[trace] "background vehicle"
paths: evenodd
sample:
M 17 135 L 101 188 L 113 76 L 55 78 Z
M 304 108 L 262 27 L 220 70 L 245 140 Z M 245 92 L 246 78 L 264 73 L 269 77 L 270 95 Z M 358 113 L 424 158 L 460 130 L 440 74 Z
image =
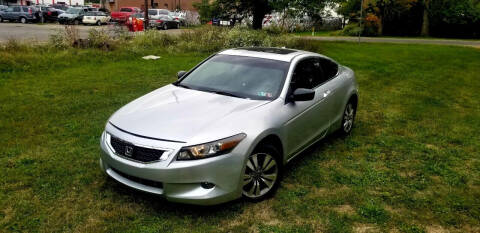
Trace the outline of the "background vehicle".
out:
M 73 8 L 68 8 L 66 12 L 59 15 L 58 18 L 58 22 L 61 24 L 73 24 L 77 25 L 81 23 L 83 21 L 83 17 L 88 10 L 87 8 L 79 7 L 71 7 Z
M 170 13 L 170 11 L 165 9 L 149 9 L 148 11 L 149 19 L 155 20 L 156 19 L 161 19 L 159 18 L 163 15 L 169 15 Z
M 352 131 L 358 100 L 358 89 L 353 71 L 322 55 L 310 52 L 288 49 L 255 47 L 225 50 L 210 57 L 188 72 L 178 71 L 178 81 L 153 91 L 129 103 L 113 114 L 107 122 L 100 144 L 103 152 L 100 161 L 101 169 L 118 182 L 139 190 L 165 196 L 167 200 L 202 205 L 216 204 L 242 197 L 255 201 L 267 198 L 277 188 L 286 164 L 310 146 L 330 133 L 337 132 L 347 135 Z
M 31 6 L 9 6 L 5 11 L 1 11 L 0 14 L 0 22 L 3 22 L 3 20 L 14 21 L 18 21 L 22 23 L 33 22 L 37 22 L 40 18 L 40 13 L 35 7 Z
M 111 19 L 112 21 L 121 22 L 126 22 L 131 15 L 136 13 L 140 13 L 141 12 L 140 8 L 136 7 L 123 7 L 119 10 L 121 11 L 113 12 L 111 14 Z
M 171 28 L 178 29 L 180 24 L 180 22 L 179 22 L 168 15 L 160 15 L 160 17 L 159 18 L 155 20 L 150 20 L 153 21 L 154 21 L 154 27 L 160 30 L 160 29 L 167 30 Z
M 186 13 L 184 12 L 178 11 L 174 11 L 176 12 L 172 12 L 168 15 L 172 16 L 172 18 L 179 22 L 181 26 L 185 26 L 186 24 Z
M 58 16 L 63 13 L 63 12 L 56 9 L 52 7 L 48 6 L 37 6 L 37 7 L 40 11 L 40 22 L 44 23 L 45 22 L 55 22 L 58 20 Z
M 49 5 L 49 6 L 54 8 L 58 10 L 59 10 L 60 14 L 65 12 L 69 7 L 67 5 L 63 4 L 51 4 L 53 5 Z
M 95 24 L 99 26 L 100 26 L 109 22 L 110 20 L 110 16 L 107 14 L 103 12 L 99 11 L 94 11 L 85 13 L 83 19 L 83 24 Z

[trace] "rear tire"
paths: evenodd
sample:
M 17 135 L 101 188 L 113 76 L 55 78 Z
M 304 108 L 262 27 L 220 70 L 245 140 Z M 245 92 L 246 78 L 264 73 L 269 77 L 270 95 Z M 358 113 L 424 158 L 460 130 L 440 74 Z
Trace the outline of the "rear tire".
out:
M 163 29 L 165 30 L 168 30 L 168 27 L 166 23 L 163 25 Z
M 20 21 L 22 24 L 26 24 L 27 23 L 27 19 L 25 17 L 21 17 L 20 20 Z
M 282 175 L 282 164 L 281 155 L 277 148 L 271 145 L 267 144 L 265 145 L 259 145 L 252 153 L 247 160 L 242 178 L 242 196 L 248 200 L 255 202 L 264 200 L 270 197 L 275 192 L 279 185 Z

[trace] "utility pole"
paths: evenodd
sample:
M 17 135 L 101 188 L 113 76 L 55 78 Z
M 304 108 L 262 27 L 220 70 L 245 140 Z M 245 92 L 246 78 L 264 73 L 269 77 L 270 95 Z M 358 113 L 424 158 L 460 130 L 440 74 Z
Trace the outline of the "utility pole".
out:
M 148 10 L 148 0 L 144 0 L 145 9 L 144 16 L 144 28 L 145 32 L 147 30 L 149 25 Z
M 361 34 L 363 31 L 362 25 L 363 17 L 363 1 L 365 0 L 361 0 L 361 4 L 360 19 L 360 30 L 358 34 L 358 41 L 360 44 L 361 40 Z

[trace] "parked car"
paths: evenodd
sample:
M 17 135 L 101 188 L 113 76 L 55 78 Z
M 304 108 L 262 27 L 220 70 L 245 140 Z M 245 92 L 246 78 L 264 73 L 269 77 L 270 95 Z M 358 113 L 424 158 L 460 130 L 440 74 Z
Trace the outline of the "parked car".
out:
M 33 22 L 35 22 L 39 20 L 40 16 L 39 17 L 39 12 L 35 7 L 31 6 L 21 6 L 18 5 L 14 6 L 9 6 L 5 11 L 1 11 L 0 14 L 0 22 L 3 22 L 4 20 L 13 21 L 18 21 L 22 23 Z
M 61 24 L 73 24 L 77 25 L 81 23 L 86 12 L 88 12 L 88 10 L 87 8 L 79 7 L 71 7 L 73 8 L 68 8 L 66 12 L 59 15 L 58 18 L 58 22 Z
M 149 9 L 148 12 L 149 18 L 152 19 L 158 19 L 161 17 L 159 16 L 165 15 L 169 15 L 171 12 L 169 10 L 163 9 Z
M 63 4 L 53 4 L 49 5 L 49 6 L 54 8 L 58 10 L 62 10 L 64 13 L 69 7 L 67 5 Z
M 100 26 L 109 22 L 110 20 L 110 16 L 107 14 L 103 12 L 99 11 L 93 11 L 91 12 L 87 12 L 83 18 L 83 24 L 95 24 L 99 26 Z
M 168 15 L 172 16 L 172 18 L 179 22 L 181 26 L 185 26 L 186 24 L 186 18 L 185 20 L 186 13 L 182 12 L 172 12 Z
M 153 26 L 158 29 L 169 30 L 167 29 L 173 28 L 178 29 L 180 24 L 180 22 L 175 20 L 171 16 L 167 15 L 160 15 L 159 19 L 151 20 L 154 25 Z
M 164 196 L 167 200 L 202 205 L 218 204 L 244 196 L 248 200 L 261 200 L 268 197 L 277 188 L 286 164 L 306 149 L 329 134 L 338 131 L 346 136 L 352 131 L 358 103 L 358 87 L 352 70 L 323 55 L 310 52 L 288 49 L 255 47 L 224 50 L 211 56 L 188 72 L 180 71 L 176 82 L 158 89 L 127 104 L 112 115 L 108 121 L 100 141 L 102 152 L 100 162 L 101 169 L 113 179 L 132 188 Z
M 120 22 L 122 23 L 126 22 L 131 15 L 136 13 L 140 13 L 141 12 L 140 8 L 136 7 L 123 7 L 119 10 L 121 11 L 113 12 L 111 13 L 111 17 L 112 21 Z
M 49 22 L 55 22 L 58 20 L 58 16 L 63 13 L 63 12 L 56 9 L 52 7 L 48 6 L 36 6 L 37 8 L 40 12 L 40 20 L 42 23 Z

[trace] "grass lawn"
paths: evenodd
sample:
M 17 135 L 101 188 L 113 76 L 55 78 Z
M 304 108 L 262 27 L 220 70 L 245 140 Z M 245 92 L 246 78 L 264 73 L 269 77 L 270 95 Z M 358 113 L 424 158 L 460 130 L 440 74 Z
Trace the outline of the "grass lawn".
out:
M 280 187 L 274 198 L 258 203 L 250 203 L 240 200 L 213 207 L 199 207 L 169 203 L 158 197 L 131 190 L 107 178 L 99 169 L 99 137 L 109 116 L 118 108 L 136 98 L 175 80 L 175 73 L 192 67 L 209 54 L 161 53 L 163 51 L 129 52 L 126 48 L 107 53 L 97 50 L 34 51 L 17 49 L 10 52 L 0 51 L 0 232 L 238 232 L 310 232 L 314 231 L 341 232 L 385 231 L 390 232 L 480 232 L 480 50 L 444 46 L 369 44 L 310 41 L 318 44 L 319 51 L 354 69 L 360 85 L 360 100 L 357 123 L 352 135 L 345 139 L 330 137 L 314 146 L 289 165 Z M 140 58 L 150 54 L 161 55 L 162 59 L 145 61 Z

